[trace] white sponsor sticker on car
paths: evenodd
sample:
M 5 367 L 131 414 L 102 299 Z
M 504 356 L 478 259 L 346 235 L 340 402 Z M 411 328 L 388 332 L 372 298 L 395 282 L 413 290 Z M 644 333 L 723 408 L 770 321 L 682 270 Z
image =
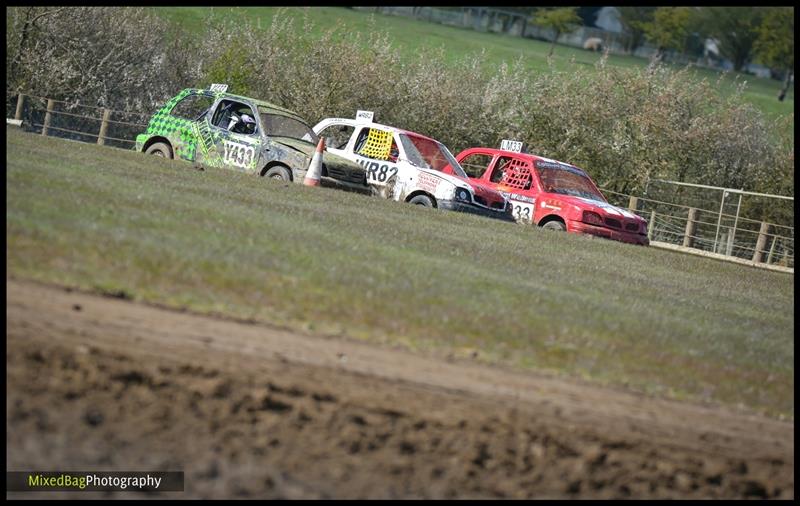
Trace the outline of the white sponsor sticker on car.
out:
M 374 117 L 374 112 L 372 111 L 361 110 L 357 110 L 356 119 L 358 121 L 368 122 L 372 122 Z
M 531 222 L 533 218 L 534 205 L 517 201 L 511 201 L 512 209 L 512 213 L 514 217 L 517 221 L 522 221 Z
M 517 152 L 517 153 L 521 152 L 523 144 L 521 141 L 516 141 L 505 139 L 501 140 L 501 145 L 500 149 L 513 152 Z
M 255 151 L 254 147 L 239 143 L 226 140 L 223 141 L 224 152 L 223 159 L 224 159 L 224 163 L 244 168 L 248 167 L 253 163 L 255 156 Z
M 432 175 L 420 171 L 417 175 L 417 187 L 423 190 L 427 191 L 431 193 L 435 193 L 442 179 Z

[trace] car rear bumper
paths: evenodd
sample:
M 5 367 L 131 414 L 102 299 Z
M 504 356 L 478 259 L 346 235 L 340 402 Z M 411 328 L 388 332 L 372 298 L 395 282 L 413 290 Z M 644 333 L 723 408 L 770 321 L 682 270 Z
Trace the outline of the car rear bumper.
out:
M 493 218 L 511 222 L 515 221 L 513 217 L 510 213 L 493 210 L 472 204 L 463 203 L 451 200 L 440 200 L 437 202 L 438 208 L 451 211 L 455 211 Z
M 647 236 L 642 234 L 626 232 L 592 225 L 577 221 L 567 220 L 567 230 L 570 232 L 581 233 L 614 240 L 627 243 L 648 246 L 650 241 Z

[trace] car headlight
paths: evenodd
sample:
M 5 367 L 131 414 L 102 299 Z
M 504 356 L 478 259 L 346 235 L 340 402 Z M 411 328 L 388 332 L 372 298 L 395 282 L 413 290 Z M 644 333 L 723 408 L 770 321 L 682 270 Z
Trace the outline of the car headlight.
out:
M 455 198 L 456 200 L 469 203 L 471 200 L 470 193 L 467 189 L 458 187 L 455 190 Z
M 603 226 L 603 221 L 600 215 L 594 212 L 590 211 L 583 211 L 581 220 L 582 222 L 598 226 Z

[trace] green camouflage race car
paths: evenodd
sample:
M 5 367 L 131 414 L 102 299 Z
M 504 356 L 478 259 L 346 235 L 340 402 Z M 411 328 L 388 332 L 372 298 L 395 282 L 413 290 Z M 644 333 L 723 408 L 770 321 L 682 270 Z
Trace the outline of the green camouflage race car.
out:
M 212 167 L 228 167 L 280 180 L 302 182 L 318 142 L 318 137 L 303 119 L 291 111 L 264 101 L 226 93 L 227 85 L 214 85 L 209 89 L 185 89 L 171 99 L 150 119 L 146 132 L 137 136 L 135 150 L 168 158 L 177 158 Z M 345 188 L 369 193 L 365 170 L 358 164 L 332 153 L 324 152 L 321 182 L 325 185 Z

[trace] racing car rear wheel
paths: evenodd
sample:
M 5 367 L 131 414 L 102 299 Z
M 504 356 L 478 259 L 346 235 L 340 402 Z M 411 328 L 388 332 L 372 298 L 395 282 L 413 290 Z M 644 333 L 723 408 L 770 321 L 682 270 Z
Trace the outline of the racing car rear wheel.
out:
M 409 204 L 421 205 L 427 207 L 434 207 L 433 202 L 428 196 L 424 195 L 418 195 L 409 200 Z
M 394 190 L 397 182 L 396 177 L 393 177 L 388 180 L 386 184 L 378 189 L 376 189 L 373 185 L 372 188 L 379 197 L 385 199 L 392 199 L 394 194 Z
M 157 142 L 149 146 L 145 152 L 147 154 L 151 154 L 162 157 L 168 158 L 172 159 L 172 151 L 168 144 L 161 142 Z
M 291 181 L 290 172 L 284 167 L 276 166 L 269 169 L 264 175 L 267 178 L 285 181 Z
M 554 220 L 549 222 L 542 226 L 543 229 L 550 230 L 558 231 L 562 232 L 566 230 L 565 224 L 558 220 Z

